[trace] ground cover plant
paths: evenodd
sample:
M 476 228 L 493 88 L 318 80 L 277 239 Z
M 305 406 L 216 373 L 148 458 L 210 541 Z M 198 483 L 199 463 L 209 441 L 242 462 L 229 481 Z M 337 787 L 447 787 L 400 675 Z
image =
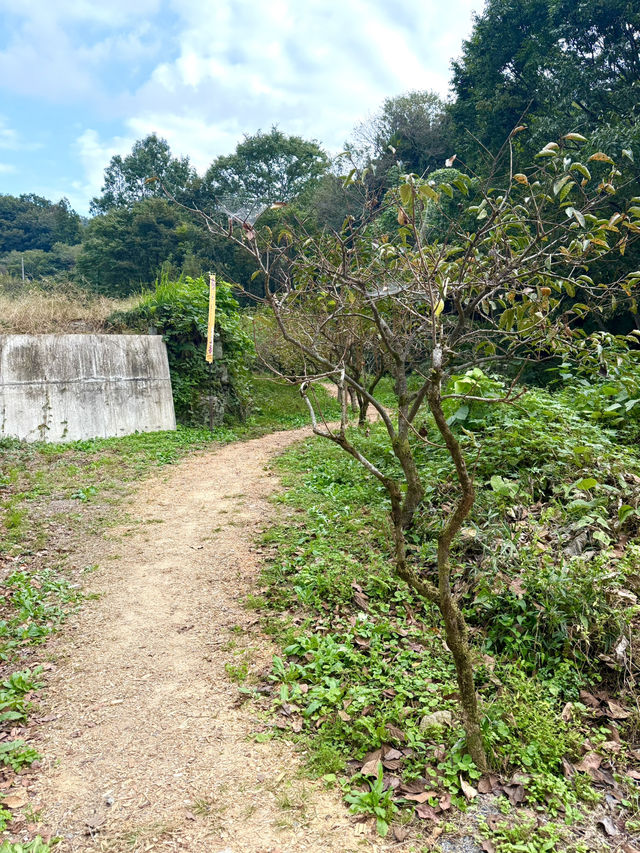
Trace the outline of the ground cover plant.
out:
M 619 842 L 640 831 L 637 780 L 640 776 L 640 743 L 636 694 L 640 532 L 640 460 L 634 450 L 621 447 L 615 435 L 576 412 L 569 389 L 553 394 L 539 388 L 522 397 L 517 408 L 498 409 L 477 402 L 454 428 L 465 452 L 474 451 L 477 501 L 452 553 L 452 586 L 468 621 L 489 768 L 483 776 L 468 753 L 458 702 L 456 675 L 437 608 L 424 608 L 409 587 L 396 588 L 389 540 L 386 491 L 373 476 L 363 481 L 356 461 L 314 439 L 287 453 L 277 463 L 288 490 L 283 497 L 286 522 L 265 534 L 273 556 L 264 578 L 264 600 L 279 616 L 266 622 L 283 646 L 269 675 L 276 718 L 273 731 L 301 739 L 311 773 L 339 781 L 354 811 L 375 817 L 383 834 L 395 818 L 401 838 L 408 816 L 398 824 L 398 809 L 412 810 L 418 823 L 450 820 L 454 811 L 489 793 L 496 814 L 486 837 L 501 851 L 529 836 L 518 818 L 506 815 L 517 805 L 544 822 L 533 849 L 597 849 L 604 833 Z M 421 521 L 412 528 L 410 543 L 421 577 L 434 577 L 439 523 L 433 508 L 451 499 L 453 466 L 445 450 L 420 444 L 419 466 L 427 488 Z M 371 425 L 362 447 L 380 469 L 391 472 L 399 465 L 386 446 L 382 425 Z M 451 401 L 447 413 L 452 419 L 458 404 Z M 283 629 L 282 611 L 289 613 L 288 627 Z

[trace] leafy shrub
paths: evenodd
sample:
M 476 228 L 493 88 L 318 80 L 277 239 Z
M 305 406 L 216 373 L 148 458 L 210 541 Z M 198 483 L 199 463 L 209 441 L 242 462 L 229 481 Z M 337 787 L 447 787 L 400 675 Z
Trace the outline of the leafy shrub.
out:
M 567 385 L 564 395 L 578 412 L 603 426 L 615 429 L 625 443 L 637 445 L 640 434 L 640 331 L 624 336 L 602 332 L 592 334 L 580 343 L 577 358 L 572 362 L 564 362 L 558 370 L 559 376 Z
M 167 346 L 176 415 L 181 422 L 194 424 L 208 421 L 208 398 L 224 399 L 224 413 L 243 418 L 246 414 L 250 399 L 249 366 L 254 352 L 252 340 L 248 333 L 229 284 L 219 281 L 217 286 L 216 305 L 216 328 L 222 343 L 222 357 L 216 359 L 212 367 L 204 360 L 207 335 L 209 287 L 203 278 L 194 279 L 188 277 L 176 282 L 163 280 L 157 283 L 154 292 L 144 296 L 138 305 L 130 311 L 112 316 L 111 321 L 116 325 L 148 333 L 151 326 L 162 334 Z

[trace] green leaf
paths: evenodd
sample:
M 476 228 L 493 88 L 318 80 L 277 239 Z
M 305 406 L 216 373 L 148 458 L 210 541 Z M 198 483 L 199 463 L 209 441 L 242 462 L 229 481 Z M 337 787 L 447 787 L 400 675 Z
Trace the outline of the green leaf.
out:
M 412 197 L 412 190 L 410 185 L 406 184 L 401 185 L 399 189 L 399 193 L 402 204 L 408 205 Z
M 564 201 L 575 185 L 575 182 L 571 180 L 566 183 L 561 189 L 559 193 L 558 198 L 560 202 Z
M 591 174 L 589 170 L 583 164 L 579 162 L 574 162 L 570 167 L 570 171 L 576 171 L 589 181 L 591 178 Z
M 348 187 L 354 181 L 354 177 L 357 171 L 357 168 L 352 168 L 348 175 L 343 179 L 343 187 Z
M 592 477 L 588 477 L 580 480 L 575 484 L 575 488 L 582 490 L 589 490 L 593 488 L 598 485 L 597 480 Z
M 632 506 L 625 504 L 618 509 L 618 519 L 621 524 L 625 522 L 629 516 L 637 512 Z
M 553 191 L 554 195 L 558 195 L 560 191 L 565 185 L 571 179 L 569 175 L 565 175 L 556 181 L 553 186 Z
M 423 200 L 430 200 L 437 203 L 439 200 L 439 195 L 430 185 L 425 183 L 421 185 L 418 189 L 419 194 Z

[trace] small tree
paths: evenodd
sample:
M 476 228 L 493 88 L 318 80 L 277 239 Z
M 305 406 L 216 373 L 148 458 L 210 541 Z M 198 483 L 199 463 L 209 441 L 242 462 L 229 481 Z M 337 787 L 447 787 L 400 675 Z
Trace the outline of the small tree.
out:
M 520 368 L 530 361 L 556 357 L 570 348 L 587 307 L 584 303 L 569 304 L 579 290 L 589 296 L 583 302 L 603 303 L 620 290 L 618 283 L 595 286 L 587 273 L 589 264 L 616 249 L 623 251 L 629 235 L 640 230 L 640 207 L 603 219 L 598 216 L 599 205 L 614 194 L 619 173 L 609 156 L 597 152 L 588 165 L 576 159 L 584 139 L 570 133 L 558 143 L 550 143 L 539 154 L 528 175 L 510 173 L 503 186 L 479 185 L 462 172 L 449 181 L 426 183 L 407 173 L 392 199 L 398 225 L 385 234 L 347 218 L 340 233 L 312 235 L 287 223 L 278 234 L 269 228 L 246 227 L 231 235 L 251 253 L 264 282 L 263 301 L 272 309 L 281 337 L 300 353 L 302 369 L 286 378 L 300 383 L 315 433 L 339 445 L 383 485 L 389 498 L 394 565 L 399 578 L 441 611 L 448 645 L 455 663 L 468 750 L 479 769 L 487 768 L 466 623 L 451 586 L 451 547 L 474 503 L 473 469 L 445 412 L 446 401 L 513 403 L 522 392 L 516 387 Z M 454 507 L 443 506 L 435 570 L 427 573 L 413 561 L 406 537 L 423 500 L 424 488 L 416 453 L 420 441 L 434 442 L 449 452 L 458 486 Z M 384 425 L 389 446 L 397 462 L 397 473 L 391 473 L 366 456 L 355 430 L 348 430 L 347 394 L 351 388 L 364 408 L 372 407 Z M 326 423 L 307 392 L 311 381 L 328 377 L 337 382 L 342 394 L 342 418 L 338 427 Z M 477 368 L 510 370 L 512 383 L 502 397 L 482 396 Z M 436 243 L 424 243 L 423 216 L 437 204 L 449 223 Z M 393 379 L 398 410 L 388 410 L 375 386 L 379 365 L 386 365 Z M 464 202 L 462 218 L 453 218 L 441 200 L 456 196 Z M 466 379 L 448 387 L 449 376 L 471 369 Z M 630 298 L 640 276 L 626 283 L 621 298 Z M 209 228 L 218 230 L 215 220 L 208 219 Z

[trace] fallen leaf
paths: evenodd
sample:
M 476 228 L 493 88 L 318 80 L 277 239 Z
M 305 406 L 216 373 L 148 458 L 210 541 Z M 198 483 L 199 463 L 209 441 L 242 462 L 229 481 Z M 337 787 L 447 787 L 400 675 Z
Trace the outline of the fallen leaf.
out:
M 479 780 L 478 785 L 478 790 L 480 794 L 486 794 L 491 792 L 492 788 L 490 780 L 488 777 L 484 777 Z
M 602 760 L 601 756 L 593 752 L 587 752 L 579 763 L 575 765 L 576 769 L 582 772 L 591 772 L 599 769 Z
M 586 691 L 580 690 L 579 697 L 582 703 L 593 708 L 600 708 L 600 701 L 592 694 Z
M 343 710 L 339 710 L 338 712 L 338 716 L 342 721 L 347 722 L 351 721 L 351 717 L 347 712 Z
M 523 785 L 505 785 L 503 789 L 512 805 L 517 805 L 525 800 L 525 790 Z
M 294 733 L 301 733 L 303 726 L 303 722 L 301 718 L 297 718 L 292 721 L 291 728 Z
M 481 849 L 487 853 L 495 853 L 496 848 L 492 840 L 487 839 L 482 842 Z
M 417 805 L 415 810 L 418 817 L 422 819 L 437 820 L 437 814 L 434 809 L 430 805 L 424 804 Z
M 460 781 L 460 785 L 463 793 L 465 797 L 469 800 L 471 800 L 478 796 L 478 791 L 461 777 L 459 777 Z
M 10 794 L 3 798 L 2 805 L 12 810 L 24 807 L 28 801 L 28 796 L 26 790 L 19 790 L 14 793 Z
M 424 791 L 419 793 L 413 794 L 404 794 L 405 799 L 418 803 L 423 803 L 427 802 L 430 798 L 437 798 L 437 791 Z
M 450 792 L 446 792 L 439 800 L 438 803 L 441 810 L 445 811 L 449 809 L 451 805 L 452 796 Z
M 573 702 L 567 702 L 562 710 L 561 715 L 562 720 L 566 721 L 570 721 L 572 717 L 573 706 Z
M 604 832 L 609 836 L 614 836 L 619 834 L 619 831 L 613 821 L 609 816 L 607 816 L 596 822 L 598 826 L 603 828 Z
M 408 794 L 415 794 L 423 792 L 425 789 L 425 784 L 424 780 L 416 780 L 408 782 L 403 782 L 400 787 L 401 791 Z
M 384 759 L 394 760 L 403 758 L 403 753 L 398 750 L 394 748 L 388 748 L 382 747 L 382 754 Z
M 406 736 L 402 730 L 392 725 L 386 725 L 386 731 L 390 739 L 401 742 L 401 743 L 406 741 Z
M 422 730 L 435 726 L 451 726 L 453 722 L 453 716 L 450 710 L 440 710 L 424 716 L 421 720 L 420 727 Z
M 379 758 L 375 758 L 367 762 L 362 766 L 360 771 L 362 775 L 375 777 L 378 775 L 379 769 L 381 763 Z
M 185 813 L 185 816 L 187 820 L 196 821 L 196 817 L 192 812 L 187 810 Z
M 526 591 L 521 578 L 514 578 L 509 585 L 509 590 L 515 594 L 518 598 L 522 598 Z
M 562 761 L 564 778 L 571 778 L 575 773 L 575 769 L 573 765 L 567 760 L 563 756 Z
M 630 712 L 625 709 L 619 704 L 612 700 L 608 700 L 606 704 L 607 704 L 609 711 L 606 715 L 614 719 L 625 719 L 630 716 Z
M 398 842 L 403 842 L 408 836 L 409 832 L 408 828 L 399 826 L 393 826 L 393 833 L 394 839 Z

